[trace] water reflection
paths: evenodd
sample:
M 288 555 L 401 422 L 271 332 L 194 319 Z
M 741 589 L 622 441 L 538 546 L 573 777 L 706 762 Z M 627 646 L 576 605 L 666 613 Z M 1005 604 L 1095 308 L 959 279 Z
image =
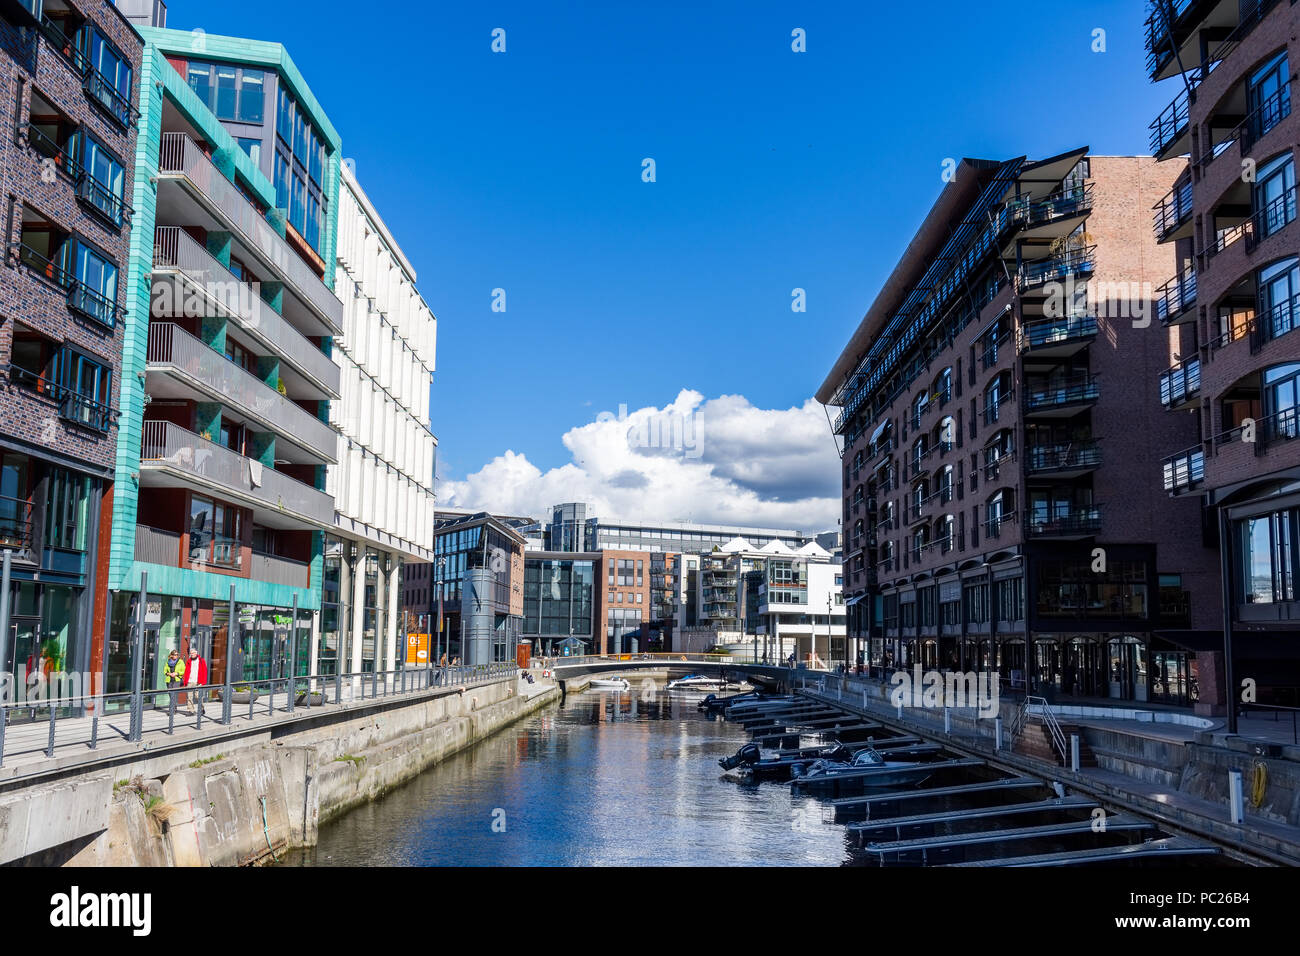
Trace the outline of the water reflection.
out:
M 710 719 L 696 711 L 698 696 L 640 695 L 635 684 L 633 694 L 589 690 L 534 716 L 426 772 L 406 786 L 321 828 L 318 847 L 292 855 L 288 862 L 297 865 L 836 865 L 848 859 L 843 828 L 822 823 L 820 803 L 809 799 L 792 800 L 787 787 L 742 785 L 722 778 L 716 761 L 748 740 L 743 728 Z

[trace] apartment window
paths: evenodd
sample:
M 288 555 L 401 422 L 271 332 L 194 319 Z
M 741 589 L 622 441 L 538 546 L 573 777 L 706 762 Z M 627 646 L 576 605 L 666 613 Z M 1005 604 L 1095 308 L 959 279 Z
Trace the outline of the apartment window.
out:
M 1016 622 L 1024 619 L 1024 595 L 1023 578 L 1017 577 L 1000 581 L 996 583 L 999 612 L 999 619 L 1008 622 Z
M 1297 562 L 1295 551 L 1296 541 L 1296 510 L 1287 509 L 1245 519 L 1238 523 L 1240 567 L 1244 603 L 1265 604 L 1296 600 L 1293 572 Z
M 250 158 L 255 166 L 260 167 L 260 156 L 262 145 L 262 140 L 255 138 L 240 137 L 235 139 L 239 146 Z
M 1267 423 L 1265 428 L 1266 436 L 1269 440 L 1300 438 L 1300 363 L 1290 363 L 1266 369 L 1263 374 L 1264 390 L 1264 409 Z
M 321 187 L 328 154 L 309 121 L 282 84 L 278 94 L 276 161 L 274 181 L 277 193 L 276 206 L 287 211 L 290 223 L 317 251 L 326 215 L 326 201 Z
M 989 586 L 987 582 L 967 584 L 963 586 L 963 603 L 965 619 L 968 624 L 986 624 L 989 620 Z
M 1284 50 L 1253 73 L 1248 82 L 1249 136 L 1251 140 L 1257 140 L 1271 130 L 1290 113 L 1290 87 L 1287 54 Z M 1249 147 L 1243 145 L 1243 153 Z
M 45 546 L 67 550 L 84 551 L 86 546 L 86 533 L 92 501 L 92 489 L 98 485 L 90 476 L 77 474 L 59 467 L 50 468 L 47 483 L 47 496 Z
M 77 194 L 115 225 L 121 225 L 125 212 L 124 187 L 124 167 L 114 154 L 83 130 L 77 135 L 81 142 L 81 177 L 78 183 Z
M 131 118 L 132 86 L 132 67 L 125 57 L 91 25 L 87 24 L 82 30 L 79 40 L 79 46 L 89 65 L 85 86 L 95 102 L 104 107 L 112 117 L 123 126 L 129 126 Z
M 242 512 L 238 508 L 210 499 L 193 495 L 191 499 L 189 530 L 189 562 L 237 568 L 241 565 L 241 541 L 240 537 Z
M 60 409 L 62 417 L 101 431 L 107 432 L 113 419 L 110 408 L 112 371 L 108 365 L 65 346 L 59 356 Z
M 264 71 L 228 64 L 191 61 L 184 65 L 187 83 L 202 103 L 221 120 L 261 125 L 263 119 L 265 79 Z
M 920 626 L 929 628 L 935 626 L 935 608 L 936 589 L 933 585 L 919 589 L 917 603 L 919 610 Z
M 902 628 L 909 629 L 914 629 L 916 626 L 917 614 L 917 606 L 915 602 L 915 596 L 912 594 L 912 600 L 901 604 L 899 608 L 900 615 L 900 624 Z
M 1259 216 L 1257 241 L 1272 235 L 1296 218 L 1296 200 L 1294 159 L 1289 151 L 1266 163 L 1258 172 L 1252 193 L 1253 211 Z

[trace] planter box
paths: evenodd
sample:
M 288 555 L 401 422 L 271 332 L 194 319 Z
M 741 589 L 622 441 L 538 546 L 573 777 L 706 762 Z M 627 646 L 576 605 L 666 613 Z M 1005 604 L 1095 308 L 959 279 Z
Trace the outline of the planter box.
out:
M 316 707 L 324 705 L 324 692 L 310 692 L 302 691 L 297 694 L 295 701 L 295 705 L 300 705 L 305 704 L 310 707 Z
M 247 704 L 255 701 L 262 695 L 256 690 L 247 690 L 243 691 L 232 691 L 232 703 L 238 703 Z

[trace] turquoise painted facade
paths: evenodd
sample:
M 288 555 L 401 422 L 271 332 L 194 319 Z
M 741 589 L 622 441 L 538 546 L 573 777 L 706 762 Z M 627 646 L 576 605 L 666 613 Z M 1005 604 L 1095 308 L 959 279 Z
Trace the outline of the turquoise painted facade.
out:
M 233 583 L 237 602 L 289 607 L 296 595 L 300 609 L 314 611 L 320 609 L 324 542 L 324 531 L 314 533 L 309 588 L 298 588 L 233 576 L 135 561 L 141 445 L 145 406 L 145 383 L 156 215 L 156 189 L 164 103 L 169 101 L 208 144 L 214 165 L 230 178 L 236 171 L 243 185 L 272 213 L 267 217 L 282 237 L 287 229 L 275 211 L 277 199 L 273 185 L 167 61 L 167 54 L 233 63 L 275 71 L 309 116 L 329 151 L 320 186 L 328 202 L 319 251 L 326 264 L 324 283 L 333 289 L 341 163 L 339 137 L 282 44 L 218 36 L 203 36 L 201 52 L 194 49 L 196 33 L 139 27 L 146 42 L 139 83 L 139 119 L 129 260 L 126 269 L 127 295 L 120 397 L 120 410 L 108 584 L 109 591 L 138 591 L 141 573 L 147 571 L 149 592 L 224 601 Z M 224 329 L 213 329 L 208 341 L 215 346 L 224 340 Z M 324 489 L 325 468 L 317 467 L 316 488 Z M 322 402 L 319 417 L 327 419 L 326 403 Z M 222 259 L 222 249 L 212 248 L 213 255 Z M 277 297 L 272 297 L 271 306 L 279 310 Z M 229 262 L 228 243 L 223 261 Z

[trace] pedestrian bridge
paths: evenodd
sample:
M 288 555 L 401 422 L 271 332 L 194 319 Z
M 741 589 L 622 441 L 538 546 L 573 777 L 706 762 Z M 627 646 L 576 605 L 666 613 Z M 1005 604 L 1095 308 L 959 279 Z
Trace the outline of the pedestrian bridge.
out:
M 676 652 L 597 655 L 534 659 L 534 666 L 540 666 L 561 680 L 600 674 L 625 674 L 636 671 L 667 671 L 674 675 L 682 676 L 693 673 L 720 677 L 724 675 L 747 680 L 757 680 L 765 684 L 785 683 L 794 675 L 825 674 L 830 672 L 810 670 L 800 666 L 796 668 L 737 660 L 732 655 Z

